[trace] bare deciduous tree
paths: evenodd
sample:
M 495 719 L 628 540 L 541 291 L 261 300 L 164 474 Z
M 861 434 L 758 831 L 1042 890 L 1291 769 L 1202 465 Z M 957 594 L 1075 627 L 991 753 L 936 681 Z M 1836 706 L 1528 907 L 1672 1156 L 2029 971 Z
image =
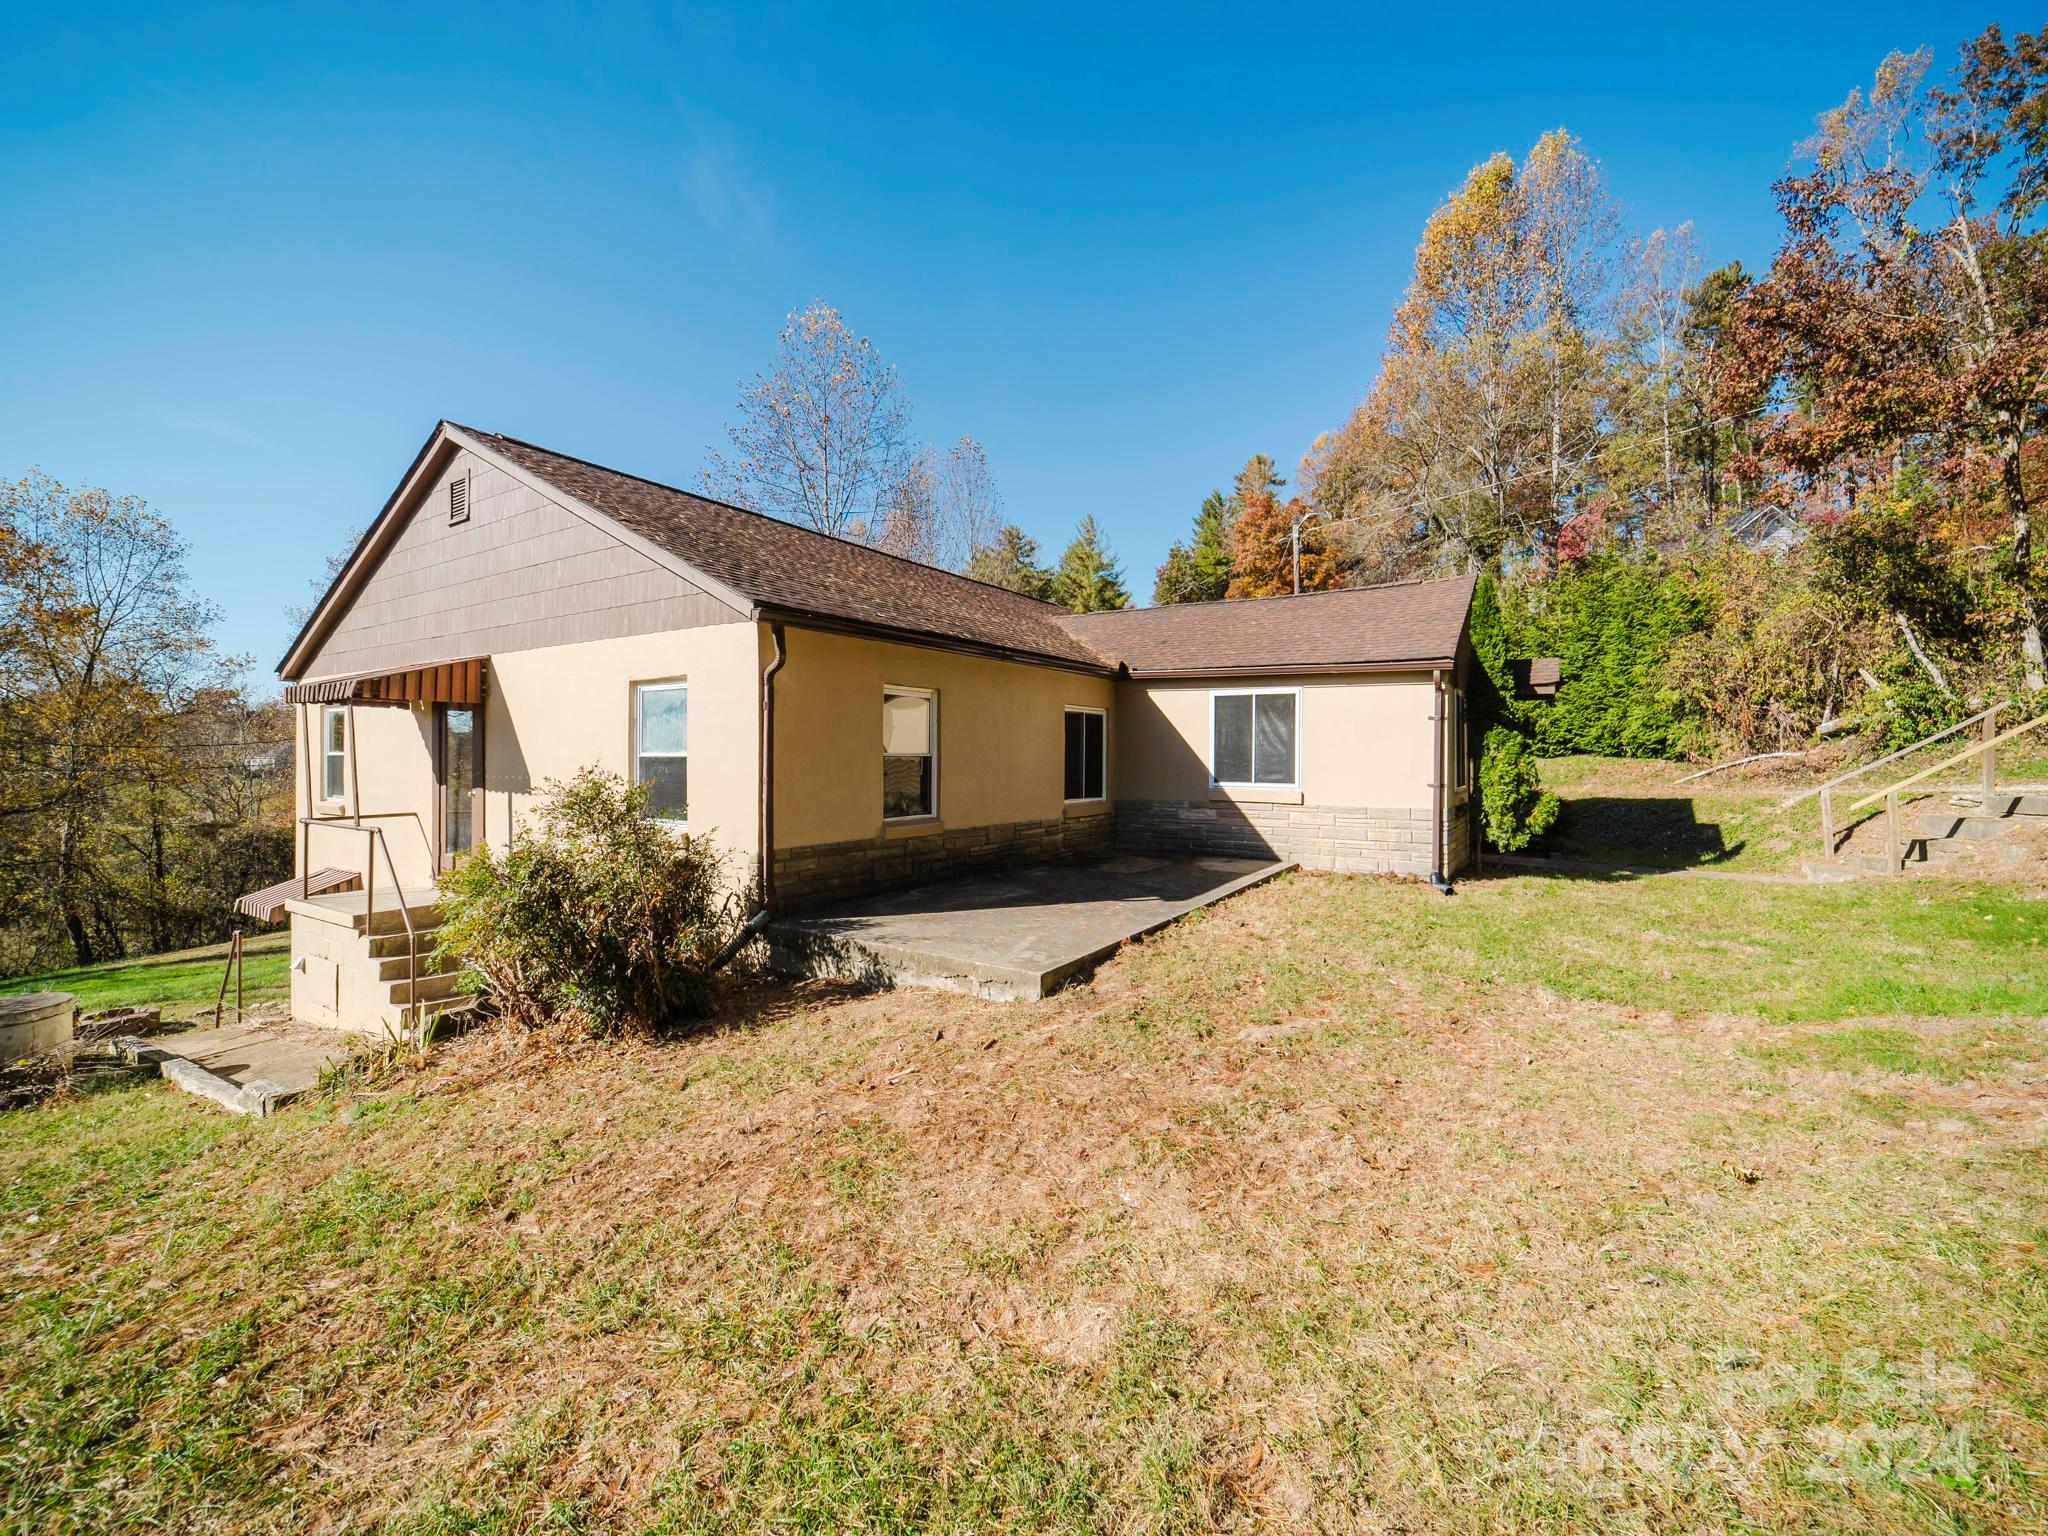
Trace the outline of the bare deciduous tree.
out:
M 708 492 L 836 537 L 877 536 L 904 481 L 909 458 L 910 413 L 896 370 L 881 359 L 870 340 L 853 334 L 833 307 L 819 300 L 790 315 L 780 333 L 775 367 L 740 388 L 738 420 L 727 429 L 728 448 L 711 452 L 702 480 Z

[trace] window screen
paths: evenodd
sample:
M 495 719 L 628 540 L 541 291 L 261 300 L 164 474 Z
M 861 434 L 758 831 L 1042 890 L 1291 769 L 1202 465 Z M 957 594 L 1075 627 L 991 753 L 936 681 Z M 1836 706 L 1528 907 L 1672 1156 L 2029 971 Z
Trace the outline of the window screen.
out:
M 1211 778 L 1219 784 L 1294 785 L 1297 781 L 1297 695 L 1291 691 L 1214 694 Z
M 635 781 L 648 787 L 647 814 L 661 819 L 684 820 L 687 816 L 687 764 L 688 734 L 687 685 L 680 682 L 636 685 L 635 692 Z
M 1065 761 L 1064 798 L 1068 801 L 1103 799 L 1105 779 L 1105 715 L 1098 711 L 1071 709 L 1065 712 L 1064 757 Z
M 933 696 L 923 693 L 887 690 L 883 702 L 883 814 L 886 819 L 935 815 L 935 741 Z

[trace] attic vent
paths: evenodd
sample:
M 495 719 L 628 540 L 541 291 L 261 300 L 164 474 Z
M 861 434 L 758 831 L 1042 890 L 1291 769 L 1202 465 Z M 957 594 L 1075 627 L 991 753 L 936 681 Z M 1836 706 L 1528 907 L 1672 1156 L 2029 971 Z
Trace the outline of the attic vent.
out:
M 449 511 L 448 520 L 451 525 L 467 522 L 469 516 L 469 479 L 466 475 L 449 482 Z

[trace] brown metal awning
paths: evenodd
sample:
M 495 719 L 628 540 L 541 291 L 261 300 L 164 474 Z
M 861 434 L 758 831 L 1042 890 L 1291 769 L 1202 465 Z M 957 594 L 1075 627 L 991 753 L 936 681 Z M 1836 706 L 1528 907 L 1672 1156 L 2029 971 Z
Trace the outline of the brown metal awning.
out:
M 275 922 L 283 913 L 287 902 L 296 898 L 361 889 L 361 875 L 356 871 L 333 867 L 326 867 L 313 872 L 302 880 L 295 876 L 239 897 L 233 905 L 236 912 L 264 923 Z
M 483 658 L 472 658 L 409 669 L 374 671 L 286 684 L 282 693 L 287 703 L 346 703 L 398 705 L 420 702 L 476 706 L 482 704 Z

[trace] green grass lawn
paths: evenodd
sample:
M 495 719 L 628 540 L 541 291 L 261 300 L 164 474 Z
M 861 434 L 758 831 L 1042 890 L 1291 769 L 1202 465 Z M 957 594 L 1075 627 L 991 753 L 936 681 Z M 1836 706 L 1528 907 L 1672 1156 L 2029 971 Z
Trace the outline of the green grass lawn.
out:
M 1590 757 L 1545 759 L 1541 766 L 1543 781 L 1564 801 L 1560 824 L 1543 846 L 1558 857 L 1662 868 L 1700 865 L 1757 871 L 1780 871 L 1819 854 L 1818 806 L 1810 799 L 1786 811 L 1779 805 L 1807 781 L 1776 775 L 1757 781 L 1714 777 L 1682 785 L 1675 782 L 1698 765 Z
M 1561 820 L 1542 848 L 1556 857 L 1650 868 L 1707 867 L 1755 872 L 1796 871 L 1801 862 L 1821 857 L 1818 802 L 1811 796 L 1788 808 L 1783 803 L 1804 788 L 1819 784 L 1823 772 L 1770 763 L 1682 784 L 1676 781 L 1698 769 L 1692 764 L 1579 756 L 1543 760 L 1542 779 L 1563 801 Z M 2048 758 L 2008 753 L 2001 757 L 2001 784 L 2048 783 Z M 1932 751 L 1856 786 L 1858 794 L 1940 760 Z M 1974 770 L 1960 769 L 1937 777 L 1937 785 L 1975 784 Z M 1929 790 L 1920 796 L 1922 810 L 1938 802 L 1943 795 Z M 1874 820 L 1878 810 L 1859 812 L 1856 820 Z
M 166 1018 L 187 1017 L 211 1009 L 218 993 L 229 947 L 222 944 L 0 980 L 0 993 L 49 990 L 74 993 L 83 1012 L 130 1006 L 163 1006 Z M 244 950 L 244 998 L 250 1004 L 288 998 L 289 933 L 281 930 L 248 936 Z
M 0 1120 L 0 1531 L 742 1532 L 1667 1531 L 2036 1532 L 2048 1524 L 2048 905 L 2023 890 L 1898 880 L 1839 888 L 1686 878 L 1486 878 L 1445 899 L 1408 883 L 1293 874 L 1172 926 L 1043 1004 L 740 984 L 696 1035 L 661 1043 L 474 1036 L 260 1122 L 216 1114 L 160 1085 L 116 1086 Z

